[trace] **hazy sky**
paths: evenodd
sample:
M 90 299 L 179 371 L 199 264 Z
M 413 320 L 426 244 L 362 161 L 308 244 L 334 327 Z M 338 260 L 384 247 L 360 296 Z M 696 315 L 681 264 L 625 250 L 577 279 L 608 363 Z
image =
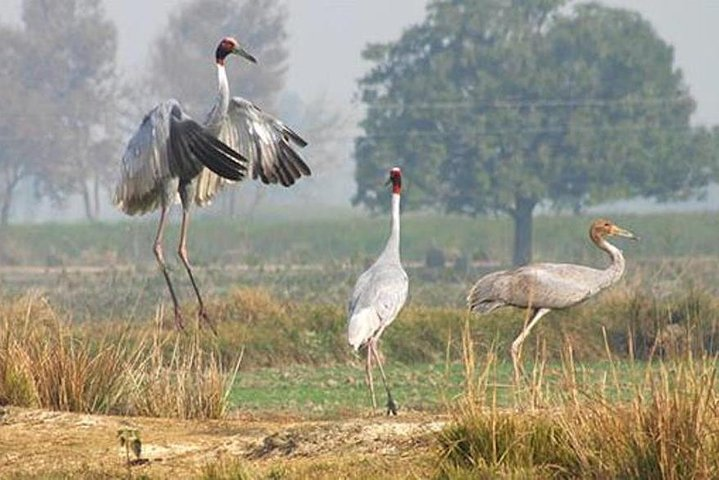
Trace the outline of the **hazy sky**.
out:
M 351 123 L 360 119 L 362 108 L 352 100 L 357 90 L 356 81 L 369 68 L 360 58 L 361 49 L 369 42 L 387 41 L 397 39 L 405 28 L 422 20 L 425 13 L 426 0 L 285 0 L 289 8 L 288 25 L 290 54 L 286 89 L 309 101 L 323 97 Z M 698 105 L 694 123 L 719 125 L 719 52 L 717 48 L 719 17 L 719 0 L 600 0 L 604 4 L 638 11 L 653 24 L 660 36 L 675 47 L 675 58 Z M 117 25 L 119 33 L 119 65 L 127 73 L 143 68 L 150 45 L 167 23 L 168 14 L 183 4 L 185 0 L 104 0 L 108 15 Z M 355 190 L 353 177 L 354 163 L 351 157 L 353 138 L 346 132 L 337 137 L 340 143 L 335 152 L 337 166 L 321 173 L 335 177 L 331 185 L 320 189 L 308 181 L 307 188 L 317 196 L 311 200 L 331 205 L 347 205 Z M 0 0 L 0 22 L 19 23 L 21 0 Z M 295 196 L 279 189 L 272 195 L 294 200 Z M 233 85 L 233 92 L 242 96 L 241 85 Z M 715 205 L 717 195 L 712 194 L 707 202 Z M 242 41 L 242 32 L 227 32 L 236 36 Z M 48 209 L 48 215 L 56 215 Z
M 350 101 L 356 90 L 356 80 L 368 67 L 359 59 L 362 48 L 368 41 L 385 41 L 397 38 L 406 26 L 419 22 L 424 16 L 425 0 L 288 0 L 289 11 L 288 26 L 290 37 L 290 66 L 286 87 L 309 99 L 324 95 L 343 109 L 351 108 Z M 602 0 L 605 4 L 633 9 L 643 14 L 655 27 L 661 36 L 675 47 L 677 65 L 684 71 L 686 81 L 698 102 L 696 122 L 719 125 L 719 52 L 717 48 L 719 17 L 719 0 Z M 168 14 L 182 4 L 183 0 L 104 0 L 109 17 L 115 21 L 119 30 L 119 59 L 121 67 L 130 70 L 143 67 L 148 46 L 166 24 Z M 0 0 L 0 22 L 18 22 L 21 0 Z M 236 35 L 241 39 L 241 32 L 228 32 Z

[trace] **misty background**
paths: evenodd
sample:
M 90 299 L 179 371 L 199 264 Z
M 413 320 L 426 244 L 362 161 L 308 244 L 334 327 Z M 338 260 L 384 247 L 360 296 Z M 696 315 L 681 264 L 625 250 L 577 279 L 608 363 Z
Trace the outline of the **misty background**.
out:
M 319 104 L 337 122 L 329 122 L 322 140 L 324 148 L 317 152 L 310 150 L 305 156 L 314 171 L 314 177 L 289 190 L 273 188 L 262 194 L 263 205 L 285 208 L 312 206 L 313 213 L 329 207 L 332 211 L 350 210 L 350 200 L 355 193 L 353 146 L 359 131 L 357 124 L 364 116 L 364 108 L 357 96 L 357 80 L 369 70 L 369 63 L 361 59 L 361 53 L 368 43 L 394 41 L 411 25 L 421 22 L 425 15 L 426 2 L 419 0 L 344 0 L 293 0 L 285 3 L 288 58 L 284 89 L 279 92 L 275 113 L 289 121 L 300 132 L 307 134 L 294 113 L 298 104 Z M 676 66 L 680 68 L 697 105 L 692 124 L 710 126 L 719 124 L 719 55 L 713 45 L 719 20 L 719 2 L 712 0 L 668 1 L 646 0 L 603 0 L 600 4 L 636 10 L 653 25 L 660 37 L 674 47 Z M 152 45 L 167 27 L 170 15 L 187 1 L 103 0 L 106 18 L 117 26 L 117 71 L 123 79 L 132 80 L 143 74 L 152 60 Z M 59 202 L 37 197 L 31 185 L 20 187 L 10 213 L 10 223 L 84 219 L 85 214 L 79 198 L 72 194 Z M 602 206 L 599 210 L 626 211 L 675 210 L 715 210 L 719 205 L 719 193 L 715 186 L 710 186 L 704 199 L 656 205 L 653 201 L 621 201 Z M 0 5 L 0 23 L 20 26 L 22 0 L 1 0 Z M 258 65 L 234 65 L 229 73 L 232 93 L 249 97 L 236 73 L 241 70 L 264 68 L 261 56 Z M 108 193 L 103 191 L 99 219 L 122 218 L 111 205 Z M 119 170 L 121 147 L 106 158 L 112 169 Z M 124 141 L 142 119 L 138 113 L 133 124 L 125 126 Z M 211 47 L 207 52 L 206 70 L 213 75 Z M 164 55 L 171 56 L 183 49 L 183 45 L 176 45 Z M 162 98 L 145 98 L 146 110 Z M 211 95 L 206 98 L 202 115 L 214 100 Z M 243 31 L 228 33 L 243 41 Z M 214 78 L 210 75 L 208 87 L 215 89 Z M 207 44 L 214 46 L 217 39 L 211 38 Z

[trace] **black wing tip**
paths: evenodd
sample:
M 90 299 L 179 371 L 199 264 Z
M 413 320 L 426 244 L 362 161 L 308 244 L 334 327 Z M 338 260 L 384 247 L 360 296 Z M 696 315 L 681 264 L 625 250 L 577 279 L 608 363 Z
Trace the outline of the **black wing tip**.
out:
M 311 176 L 311 170 L 299 153 L 294 150 L 291 145 L 290 145 L 285 142 L 281 142 L 279 151 L 280 163 L 286 168 L 290 170 L 294 179 L 298 179 L 303 176 Z
M 295 184 L 297 180 L 304 176 L 311 176 L 311 170 L 297 152 L 292 147 L 286 139 L 282 139 L 276 144 L 277 148 L 276 153 L 268 169 L 263 167 L 261 162 L 257 162 L 256 167 L 253 171 L 253 179 L 259 178 L 262 183 L 267 184 L 279 184 L 285 187 L 289 187 Z
M 196 129 L 192 128 L 190 136 L 192 141 L 188 142 L 188 146 L 197 159 L 206 167 L 218 175 L 229 180 L 236 181 L 242 180 L 246 176 L 248 164 L 247 159 L 237 152 L 219 140 L 208 134 L 200 128 Z
M 308 142 L 293 130 L 288 128 L 287 129 L 288 134 L 289 132 L 289 136 L 295 144 L 302 148 L 306 147 L 308 144 Z

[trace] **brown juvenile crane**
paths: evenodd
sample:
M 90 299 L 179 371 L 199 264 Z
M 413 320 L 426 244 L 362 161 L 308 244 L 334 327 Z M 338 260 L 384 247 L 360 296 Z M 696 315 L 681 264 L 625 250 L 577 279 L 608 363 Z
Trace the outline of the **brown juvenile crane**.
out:
M 522 266 L 512 270 L 507 270 L 490 273 L 479 279 L 472 288 L 467 298 L 469 310 L 482 315 L 504 306 L 511 306 L 527 309 L 530 320 L 511 346 L 511 353 L 514 366 L 515 380 L 519 384 L 521 373 L 520 357 L 522 344 L 532 329 L 541 318 L 552 310 L 568 308 L 582 302 L 614 284 L 620 279 L 625 269 L 625 261 L 621 250 L 606 240 L 607 236 L 620 236 L 638 240 L 633 233 L 617 226 L 607 219 L 598 219 L 593 222 L 589 230 L 589 235 L 592 242 L 609 255 L 612 263 L 605 269 L 597 269 L 575 264 L 539 263 Z
M 246 174 L 265 183 L 279 183 L 287 188 L 302 176 L 310 175 L 310 170 L 294 148 L 307 146 L 305 140 L 282 122 L 241 97 L 231 97 L 224 63 L 230 55 L 238 55 L 255 64 L 255 58 L 242 48 L 234 38 L 226 37 L 221 40 L 215 52 L 218 86 L 218 93 L 215 102 L 204 123 L 200 125 L 186 114 L 177 100 L 171 99 L 159 104 L 145 116 L 139 128 L 130 140 L 122 160 L 121 178 L 116 188 L 114 202 L 124 212 L 130 215 L 141 214 L 160 208 L 160 220 L 154 244 L 154 252 L 164 277 L 173 302 L 176 327 L 183 328 L 183 322 L 177 298 L 165 263 L 162 242 L 169 207 L 179 197 L 183 209 L 178 253 L 189 277 L 199 305 L 198 317 L 215 330 L 205 310 L 203 300 L 192 272 L 187 253 L 187 231 L 191 204 L 203 206 L 209 203 L 224 184 L 244 178 Z

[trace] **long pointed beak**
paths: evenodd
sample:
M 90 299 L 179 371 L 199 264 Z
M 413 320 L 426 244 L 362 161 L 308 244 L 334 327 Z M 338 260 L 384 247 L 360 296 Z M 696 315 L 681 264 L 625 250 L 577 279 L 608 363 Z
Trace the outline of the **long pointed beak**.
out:
M 632 232 L 628 230 L 618 227 L 615 226 L 612 233 L 617 236 L 620 236 L 628 238 L 637 241 L 641 238 L 637 236 Z
M 252 63 L 257 63 L 257 59 L 253 56 L 243 48 L 241 47 L 236 47 L 233 51 L 233 53 L 242 57 L 246 59 Z

